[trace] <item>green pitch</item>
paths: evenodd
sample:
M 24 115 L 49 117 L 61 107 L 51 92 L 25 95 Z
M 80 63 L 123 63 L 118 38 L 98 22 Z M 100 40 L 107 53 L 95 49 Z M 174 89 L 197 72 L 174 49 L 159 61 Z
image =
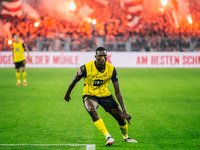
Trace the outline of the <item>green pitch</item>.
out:
M 89 115 L 83 107 L 82 96 L 83 81 L 81 80 L 74 89 L 71 95 L 72 101 L 67 103 L 63 98 L 70 82 L 76 73 L 78 69 L 46 69 L 26 68 L 28 85 L 27 87 L 20 86 L 18 87 L 15 86 L 16 80 L 14 68 L 0 68 L 0 144 L 95 144 L 97 150 L 111 149 L 116 150 L 124 150 L 128 149 L 139 150 L 191 150 L 200 149 L 200 69 L 117 69 L 121 91 L 128 111 L 132 115 L 131 125 L 129 125 L 129 136 L 136 139 L 139 143 L 135 144 L 123 142 L 121 134 L 116 121 L 100 107 L 98 111 L 111 135 L 112 135 L 116 142 L 112 147 L 105 147 L 106 141 L 104 137 L 95 127 Z M 16 150 L 28 150 L 77 149 L 86 149 L 86 146 L 36 146 L 32 145 L 16 146 L 6 146 L 0 145 L 0 150 L 5 150 L 9 149 Z M 109 87 L 113 94 L 115 94 L 111 84 Z

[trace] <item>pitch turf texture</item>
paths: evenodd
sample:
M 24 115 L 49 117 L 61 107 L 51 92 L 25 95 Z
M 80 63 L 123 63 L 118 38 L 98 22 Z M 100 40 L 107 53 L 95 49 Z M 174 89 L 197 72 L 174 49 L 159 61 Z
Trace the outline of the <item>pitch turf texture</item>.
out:
M 71 102 L 66 102 L 63 98 L 70 82 L 76 73 L 78 69 L 72 69 L 64 68 L 60 69 L 26 68 L 27 73 L 28 85 L 27 87 L 20 86 L 16 87 L 15 69 L 11 68 L 0 68 L 0 144 L 95 144 L 97 150 L 111 149 L 118 150 L 126 149 L 141 150 L 191 150 L 200 149 L 200 69 L 127 69 L 117 68 L 121 91 L 128 111 L 132 115 L 131 125 L 129 125 L 129 136 L 138 140 L 138 144 L 127 143 L 123 142 L 121 134 L 116 122 L 109 114 L 104 111 L 102 107 L 99 107 L 98 112 L 102 118 L 108 130 L 116 142 L 112 147 L 105 147 L 106 140 L 94 125 L 89 115 L 83 107 L 82 96 L 83 80 L 80 81 L 74 89 L 71 95 Z M 8 149 L 17 150 L 29 150 L 76 149 L 85 149 L 85 146 L 35 146 L 31 145 L 23 146 L 4 146 L 0 145 L 0 150 Z M 112 84 L 108 87 L 114 95 Z

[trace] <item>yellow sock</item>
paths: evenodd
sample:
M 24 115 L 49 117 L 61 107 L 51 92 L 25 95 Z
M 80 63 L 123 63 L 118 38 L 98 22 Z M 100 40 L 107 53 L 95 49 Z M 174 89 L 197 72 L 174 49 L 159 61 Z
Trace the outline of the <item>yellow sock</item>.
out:
M 21 82 L 20 79 L 20 72 L 16 72 L 16 74 L 17 82 Z
M 22 73 L 23 81 L 26 82 L 26 75 L 27 75 L 25 71 L 23 72 Z
M 95 125 L 106 138 L 111 135 L 109 134 L 102 119 L 101 118 L 93 123 L 95 124 Z
M 123 126 L 118 125 L 121 130 L 121 131 L 123 138 L 128 138 L 128 125 L 126 124 Z

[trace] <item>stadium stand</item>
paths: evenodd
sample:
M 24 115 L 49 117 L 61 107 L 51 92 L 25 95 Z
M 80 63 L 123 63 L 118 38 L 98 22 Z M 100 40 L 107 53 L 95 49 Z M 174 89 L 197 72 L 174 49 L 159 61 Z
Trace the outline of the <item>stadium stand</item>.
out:
M 101 9 L 97 9 L 97 2 L 89 2 L 86 4 L 93 8 L 97 11 L 92 14 L 101 24 L 94 25 L 88 22 L 84 22 L 76 24 L 65 19 L 61 18 L 56 15 L 49 14 L 48 12 L 43 10 L 39 4 L 39 0 L 30 0 L 28 2 L 31 7 L 38 10 L 36 11 L 40 14 L 38 19 L 36 16 L 36 20 L 25 15 L 20 18 L 15 18 L 10 20 L 1 17 L 0 22 L 0 27 L 4 30 L 0 35 L 0 51 L 9 51 L 10 47 L 8 41 L 16 33 L 23 37 L 23 40 L 31 51 L 87 51 L 94 50 L 95 47 L 102 45 L 111 51 L 193 51 L 200 48 L 200 26 L 197 22 L 192 27 L 186 24 L 181 25 L 179 28 L 175 28 L 170 21 L 167 14 L 158 13 L 151 19 L 144 17 L 144 12 L 140 14 L 142 16 L 137 27 L 131 27 L 126 25 L 127 19 L 125 13 L 121 8 L 117 2 L 112 5 L 106 6 L 115 11 L 106 11 L 99 15 L 102 8 L 107 4 L 102 2 Z M 196 12 L 200 9 L 198 5 L 194 5 L 198 2 L 194 0 L 189 5 L 192 9 L 191 13 L 196 14 L 196 21 L 200 20 L 200 14 Z M 76 0 L 77 6 L 81 6 L 87 2 Z M 39 20 L 39 24 L 37 27 L 33 24 Z M 101 21 L 103 16 L 107 21 Z M 1 5 L 0 10 L 4 9 Z

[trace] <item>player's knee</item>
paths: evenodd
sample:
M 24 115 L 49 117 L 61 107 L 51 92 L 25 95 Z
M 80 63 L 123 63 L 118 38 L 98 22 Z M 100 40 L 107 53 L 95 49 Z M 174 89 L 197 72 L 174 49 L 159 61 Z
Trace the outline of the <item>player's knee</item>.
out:
M 120 126 L 121 125 L 122 126 L 126 124 L 126 120 L 124 119 L 123 114 L 119 115 L 118 114 L 117 120 Z
M 88 112 L 91 116 L 97 116 L 97 109 L 94 107 L 89 106 L 88 108 L 87 106 L 87 110 Z
M 87 111 L 90 112 L 88 113 L 94 115 L 97 114 L 97 110 L 93 107 L 89 107 Z
M 25 72 L 25 68 L 22 68 L 22 72 Z
M 88 114 L 89 113 L 91 117 L 94 122 L 98 120 L 100 118 L 97 113 L 97 112 L 98 111 L 93 108 L 92 108 L 88 110 Z

